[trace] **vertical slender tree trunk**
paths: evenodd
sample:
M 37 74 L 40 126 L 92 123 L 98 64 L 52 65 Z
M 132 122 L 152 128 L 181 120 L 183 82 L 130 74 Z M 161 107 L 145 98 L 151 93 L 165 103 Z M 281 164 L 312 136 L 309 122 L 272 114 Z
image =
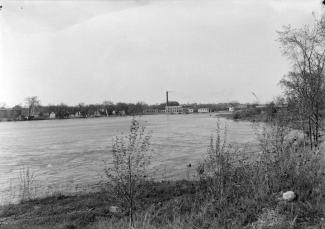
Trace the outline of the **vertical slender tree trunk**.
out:
M 132 180 L 132 172 L 131 159 L 131 155 L 129 155 L 128 162 L 129 178 L 129 188 L 130 204 L 129 202 L 130 208 L 129 212 L 130 216 L 129 216 L 130 218 L 130 229 L 133 228 L 133 197 Z
M 315 130 L 316 134 L 315 132 L 316 136 L 315 141 L 316 141 L 316 145 L 318 146 L 319 142 L 319 117 L 320 119 L 319 109 L 318 102 L 316 105 L 316 115 L 315 113 L 316 118 L 315 116 L 316 121 L 315 125 L 316 131 Z
M 313 149 L 313 141 L 312 132 L 311 119 L 309 115 L 308 120 L 309 135 L 310 145 L 311 149 Z

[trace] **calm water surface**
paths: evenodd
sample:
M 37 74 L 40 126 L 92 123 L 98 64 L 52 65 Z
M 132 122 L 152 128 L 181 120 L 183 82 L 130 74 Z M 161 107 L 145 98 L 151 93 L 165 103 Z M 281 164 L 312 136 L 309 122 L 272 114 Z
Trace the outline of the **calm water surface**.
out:
M 102 180 L 104 161 L 111 163 L 111 148 L 113 137 L 122 133 L 127 133 L 132 117 L 110 117 L 108 118 L 84 119 L 55 120 L 24 122 L 4 122 L 0 124 L 0 193 L 4 193 L 2 199 L 14 198 L 19 172 L 23 166 L 31 168 L 35 173 L 38 183 L 39 193 L 49 190 L 56 190 L 72 192 L 80 185 L 91 184 Z M 152 115 L 137 117 L 152 133 L 152 139 L 153 157 L 152 164 L 156 171 L 156 175 L 165 178 L 173 178 L 181 176 L 188 163 L 195 163 L 203 157 L 209 143 L 210 137 L 216 129 L 217 117 L 213 114 L 195 114 L 191 115 Z M 236 122 L 220 118 L 221 124 L 226 123 L 229 143 L 243 144 L 256 142 L 256 135 L 251 123 L 247 122 Z

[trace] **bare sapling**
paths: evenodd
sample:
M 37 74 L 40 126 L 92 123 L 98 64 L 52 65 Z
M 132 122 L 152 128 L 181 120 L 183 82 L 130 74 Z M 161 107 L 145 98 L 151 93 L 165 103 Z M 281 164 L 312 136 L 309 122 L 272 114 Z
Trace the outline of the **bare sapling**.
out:
M 126 210 L 129 214 L 130 228 L 132 228 L 134 223 L 133 216 L 143 189 L 143 184 L 148 178 L 148 166 L 150 163 L 151 153 L 150 141 L 151 135 L 146 130 L 144 126 L 141 126 L 137 120 L 132 119 L 129 134 L 124 136 L 116 136 L 114 140 L 112 148 L 113 148 L 112 152 L 113 162 L 111 167 L 106 167 L 104 171 L 109 183 L 110 194 L 121 204 L 122 209 Z
M 210 193 L 217 196 L 217 198 L 222 198 L 224 194 L 226 182 L 227 182 L 227 177 L 229 174 L 229 170 L 231 166 L 230 153 L 231 150 L 229 145 L 226 140 L 227 136 L 227 130 L 225 125 L 223 134 L 222 132 L 219 119 L 217 123 L 216 133 L 215 137 L 211 136 L 210 141 L 205 159 L 199 167 L 198 172 L 201 177 L 206 180 L 210 181 L 208 187 L 210 189 Z

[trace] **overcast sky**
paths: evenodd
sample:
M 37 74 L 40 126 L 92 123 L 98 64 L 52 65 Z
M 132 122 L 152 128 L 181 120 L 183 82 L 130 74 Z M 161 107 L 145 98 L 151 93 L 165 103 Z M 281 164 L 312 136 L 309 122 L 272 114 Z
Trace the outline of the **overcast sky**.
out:
M 129 102 L 143 101 L 151 104 L 164 102 L 166 90 L 171 90 L 170 99 L 184 103 L 191 102 L 227 102 L 235 100 L 241 102 L 255 102 L 251 91 L 255 93 L 261 102 L 269 101 L 282 92 L 278 82 L 291 68 L 287 59 L 281 55 L 276 32 L 284 25 L 300 26 L 313 20 L 312 12 L 321 13 L 322 8 L 319 0 L 174 0 L 103 1 L 66 1 L 32 1 L 6 1 L 0 13 L 0 101 L 12 106 L 23 102 L 25 97 L 35 95 L 39 97 L 43 105 L 63 102 L 72 105 L 82 102 L 89 103 L 100 103 L 105 100 Z

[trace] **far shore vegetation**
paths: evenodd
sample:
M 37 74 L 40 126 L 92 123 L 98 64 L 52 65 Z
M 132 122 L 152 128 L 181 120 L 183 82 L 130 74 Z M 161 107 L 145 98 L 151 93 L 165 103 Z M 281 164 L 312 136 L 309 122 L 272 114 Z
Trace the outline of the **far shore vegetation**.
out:
M 129 229 L 187 229 L 238 228 L 255 229 L 272 228 L 276 229 L 311 228 L 325 228 L 325 172 L 324 155 L 321 149 L 324 139 L 325 79 L 324 69 L 325 65 L 325 16 L 318 19 L 311 25 L 300 28 L 284 27 L 278 34 L 278 40 L 282 48 L 283 53 L 293 65 L 291 71 L 279 82 L 284 90 L 282 97 L 265 106 L 259 105 L 243 107 L 235 105 L 231 112 L 232 118 L 239 120 L 261 120 L 268 121 L 263 130 L 257 137 L 260 152 L 252 158 L 247 158 L 247 154 L 227 142 L 227 127 L 220 122 L 216 122 L 216 130 L 213 134 L 207 147 L 202 149 L 203 160 L 196 165 L 183 165 L 194 171 L 195 175 L 184 180 L 156 180 L 150 177 L 150 165 L 151 135 L 135 118 L 131 121 L 129 133 L 119 136 L 113 141 L 112 150 L 106 152 L 112 155 L 111 167 L 103 167 L 103 180 L 101 190 L 93 193 L 66 194 L 62 193 L 40 198 L 29 194 L 35 177 L 29 169 L 22 170 L 21 178 L 22 186 L 21 201 L 17 204 L 8 204 L 0 208 L 0 227 L 5 229 L 28 228 L 32 229 L 44 228 L 74 229 L 79 228 L 100 229 L 104 228 Z M 74 114 L 82 109 L 96 111 L 103 105 L 109 112 L 123 110 L 128 114 L 139 113 L 146 105 L 140 103 L 136 105 L 104 103 L 98 107 L 82 105 L 71 107 L 63 105 L 47 107 L 47 112 L 55 111 L 63 117 L 72 110 Z M 27 100 L 29 113 L 39 106 L 39 99 L 34 97 Z M 292 135 L 292 128 L 299 130 L 299 135 Z M 285 194 L 289 192 L 294 194 L 289 200 Z M 229 109 L 229 103 L 221 109 Z
M 42 105 L 40 100 L 37 96 L 34 96 L 26 98 L 25 103 L 9 107 L 4 104 L 0 105 L 0 121 L 18 121 L 35 120 L 58 119 L 85 118 L 97 117 L 120 116 L 128 115 L 132 116 L 136 115 L 157 114 L 165 113 L 166 103 L 160 103 L 149 105 L 144 102 L 130 103 L 126 103 L 122 102 L 114 103 L 111 101 L 105 101 L 101 103 L 93 104 L 86 104 L 82 103 L 73 106 L 62 103 L 55 105 Z M 181 113 L 185 114 L 194 113 L 200 113 L 199 108 L 207 108 L 209 112 L 224 112 L 229 110 L 229 107 L 237 107 L 243 105 L 238 102 L 220 103 L 211 103 L 207 104 L 203 103 L 193 103 L 181 104 L 176 101 L 169 101 L 167 106 L 181 106 L 182 108 Z M 247 108 L 254 108 L 259 105 L 257 103 L 247 104 Z

